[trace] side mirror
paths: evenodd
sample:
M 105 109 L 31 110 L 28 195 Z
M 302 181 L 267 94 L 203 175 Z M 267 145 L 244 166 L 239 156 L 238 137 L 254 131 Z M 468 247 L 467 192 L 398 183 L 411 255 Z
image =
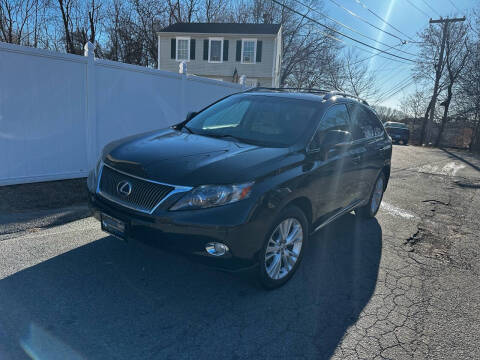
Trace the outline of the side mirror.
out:
M 330 153 L 338 153 L 342 151 L 347 149 L 350 145 L 352 140 L 352 135 L 349 131 L 335 130 L 330 130 L 325 133 L 322 148 L 325 159 L 328 158 Z
M 197 112 L 188 112 L 185 120 L 186 122 L 190 120 L 195 116 L 197 115 Z

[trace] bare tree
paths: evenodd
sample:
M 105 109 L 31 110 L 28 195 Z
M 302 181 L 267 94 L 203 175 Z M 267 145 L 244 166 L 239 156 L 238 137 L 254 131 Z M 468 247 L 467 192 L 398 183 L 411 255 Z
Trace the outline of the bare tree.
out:
M 350 93 L 358 97 L 365 98 L 371 98 L 378 94 L 378 90 L 376 87 L 375 74 L 369 70 L 368 66 L 360 56 L 350 48 L 341 60 L 340 59 L 341 66 L 334 71 L 333 76 L 337 76 L 338 80 L 337 89 Z
M 36 23 L 39 5 L 39 0 L 0 0 L 0 41 L 17 44 L 29 44 L 29 40 L 31 33 L 35 33 L 38 29 L 38 23 Z
M 374 106 L 374 108 L 378 116 L 383 123 L 387 122 L 388 121 L 398 121 L 403 118 L 405 118 L 405 114 L 399 110 L 384 106 L 382 106 L 376 105 L 378 106 Z
M 427 105 L 426 102 L 426 97 L 424 91 L 419 91 L 417 88 L 415 92 L 408 95 L 403 98 L 400 105 L 401 109 L 406 115 L 411 117 L 415 119 L 415 121 L 421 117 L 425 110 Z
M 435 110 L 438 96 L 443 89 L 445 84 L 441 81 L 444 75 L 445 63 L 443 60 L 444 44 L 443 29 L 431 25 L 418 35 L 421 38 L 420 51 L 417 61 L 417 65 L 415 71 L 415 77 L 417 81 L 422 80 L 428 80 L 433 81 L 433 87 L 431 96 L 425 111 L 424 117 L 421 130 L 421 143 L 429 143 L 432 123 L 435 116 Z
M 467 26 L 462 23 L 451 24 L 447 32 L 445 46 L 445 62 L 447 70 L 446 78 L 447 86 L 447 95 L 445 100 L 441 104 L 444 108 L 440 129 L 439 133 L 435 142 L 435 146 L 439 146 L 441 141 L 443 132 L 448 119 L 448 114 L 450 103 L 452 99 L 454 86 L 465 67 L 470 53 L 469 49 L 470 45 L 467 38 L 468 30 Z
M 464 71 L 460 73 L 459 82 L 459 89 L 462 95 L 455 99 L 455 103 L 458 113 L 472 124 L 473 132 L 470 144 L 470 150 L 480 150 L 480 11 L 474 13 L 476 21 L 476 28 L 470 27 L 471 31 L 472 41 L 470 48 L 470 55 L 466 63 Z

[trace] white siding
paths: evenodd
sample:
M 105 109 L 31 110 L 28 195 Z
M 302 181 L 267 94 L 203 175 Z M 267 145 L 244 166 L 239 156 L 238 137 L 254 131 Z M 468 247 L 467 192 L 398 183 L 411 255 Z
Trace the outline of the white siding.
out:
M 243 90 L 240 85 L 146 68 L 87 57 L 58 53 L 8 44 L 0 43 L 0 156 L 2 160 L 0 170 L 0 185 L 37 181 L 62 179 L 85 176 L 94 163 L 104 145 L 110 141 L 133 134 L 168 126 L 183 120 L 187 112 L 197 110 L 226 95 Z

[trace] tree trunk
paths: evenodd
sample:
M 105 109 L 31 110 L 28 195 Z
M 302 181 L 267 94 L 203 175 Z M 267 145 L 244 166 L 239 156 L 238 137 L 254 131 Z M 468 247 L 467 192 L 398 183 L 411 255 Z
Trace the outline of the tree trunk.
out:
M 427 107 L 424 117 L 421 130 L 420 143 L 421 146 L 422 144 L 423 146 L 426 135 L 426 131 L 427 125 L 429 118 L 430 109 L 432 105 L 432 99 L 431 99 Z
M 445 102 L 444 111 L 441 124 L 440 130 L 434 145 L 437 147 L 440 145 L 442 137 L 443 132 L 448 119 L 448 114 L 449 106 L 452 96 L 452 90 L 453 82 L 450 82 L 450 83 L 447 89 L 447 98 Z
M 69 15 L 68 4 L 66 5 L 67 9 L 64 8 L 64 4 L 63 0 L 58 0 L 58 1 L 62 15 L 62 18 L 65 30 L 66 48 L 67 53 L 74 53 L 74 49 L 70 34 L 69 27 L 69 20 L 70 22 Z

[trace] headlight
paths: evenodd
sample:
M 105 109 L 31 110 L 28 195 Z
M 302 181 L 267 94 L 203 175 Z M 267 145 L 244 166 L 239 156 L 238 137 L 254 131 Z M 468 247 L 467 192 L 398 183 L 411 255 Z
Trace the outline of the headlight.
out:
M 250 183 L 231 185 L 206 185 L 195 188 L 186 194 L 171 207 L 170 210 L 176 210 L 197 209 L 206 208 L 224 205 L 239 201 L 249 197 L 254 182 L 248 182 Z

